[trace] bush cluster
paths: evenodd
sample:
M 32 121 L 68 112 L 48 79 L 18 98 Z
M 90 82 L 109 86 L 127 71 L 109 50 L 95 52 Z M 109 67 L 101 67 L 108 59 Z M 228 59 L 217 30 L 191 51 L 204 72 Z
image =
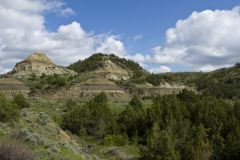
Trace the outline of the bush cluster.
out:
M 119 135 L 109 135 L 105 136 L 102 142 L 103 145 L 114 146 L 123 146 L 127 144 L 128 140 L 127 136 Z
M 31 81 L 28 81 L 29 86 L 32 92 L 35 92 L 37 90 L 43 90 L 54 89 L 60 87 L 65 86 L 71 81 L 73 77 L 70 76 L 69 78 L 68 76 L 53 74 L 55 75 L 47 75 L 43 73 L 40 77 L 34 76 L 32 76 L 28 79 Z
M 12 120 L 12 121 L 17 120 L 20 115 L 19 113 L 20 109 L 24 108 L 28 108 L 29 107 L 29 103 L 26 100 L 24 96 L 20 94 L 15 96 L 13 99 L 13 100 L 8 99 L 2 94 L 0 94 L 0 122 L 6 122 Z
M 78 135 L 81 133 L 86 133 L 89 135 L 94 136 L 99 139 L 103 138 L 106 134 L 113 133 L 116 126 L 114 122 L 114 118 L 112 113 L 109 108 L 106 94 L 104 93 L 100 93 L 100 94 L 90 101 L 83 106 L 82 107 L 76 106 L 72 106 L 70 109 L 69 107 L 67 112 L 63 117 L 63 128 L 69 130 L 73 133 Z
M 82 107 L 74 107 L 68 111 L 64 117 L 64 128 L 69 130 L 78 135 L 84 130 L 87 135 L 94 136 L 102 139 L 102 144 L 107 145 L 114 145 L 119 146 L 124 145 L 129 141 L 141 146 L 141 157 L 145 160 L 190 160 L 235 160 L 240 159 L 240 102 L 237 102 L 233 105 L 221 99 L 207 95 L 198 95 L 193 92 L 184 89 L 181 94 L 175 95 L 157 96 L 152 98 L 152 105 L 145 108 L 139 98 L 135 95 L 126 107 L 120 114 L 114 115 L 109 109 L 107 103 L 106 95 L 102 93 Z M 120 135 L 127 135 L 125 136 L 118 136 Z

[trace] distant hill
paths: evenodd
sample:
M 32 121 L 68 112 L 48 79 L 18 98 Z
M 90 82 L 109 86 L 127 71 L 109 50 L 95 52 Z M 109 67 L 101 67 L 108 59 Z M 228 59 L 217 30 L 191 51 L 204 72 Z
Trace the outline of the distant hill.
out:
M 30 88 L 32 96 L 42 96 L 52 98 L 71 98 L 87 100 L 101 92 L 106 92 L 109 97 L 115 101 L 124 101 L 133 95 L 146 96 L 150 96 L 154 94 L 159 94 L 163 95 L 168 94 L 177 94 L 183 89 L 192 89 L 201 92 L 199 93 L 210 94 L 219 97 L 231 99 L 240 97 L 240 63 L 232 67 L 219 69 L 211 72 L 183 72 L 173 73 L 151 74 L 145 70 L 137 63 L 133 61 L 118 57 L 112 54 L 110 55 L 100 53 L 94 54 L 85 60 L 76 62 L 70 65 L 66 68 L 55 65 L 44 53 L 34 53 L 21 62 L 17 63 L 13 70 L 7 74 L 9 77 L 18 78 L 23 81 L 26 86 Z M 32 77 L 33 73 L 37 78 Z
M 92 72 L 99 74 L 105 74 L 105 75 L 108 79 L 119 80 L 126 80 L 139 74 L 146 74 L 147 72 L 137 63 L 131 60 L 128 60 L 124 58 L 120 58 L 112 54 L 110 55 L 99 53 L 97 53 L 82 61 L 80 59 L 78 62 L 74 63 L 67 67 L 69 69 L 76 71 L 77 73 Z
M 209 93 L 214 95 L 218 97 L 227 98 L 239 98 L 240 96 L 240 65 L 238 62 L 236 65 L 232 67 L 219 69 L 208 73 L 206 74 L 201 78 L 200 78 L 195 82 L 198 89 L 199 90 L 205 93 Z
M 55 75 L 53 74 L 62 75 L 76 75 L 77 73 L 73 71 L 63 67 L 55 65 L 44 53 L 40 53 L 38 52 L 32 54 L 22 61 L 17 63 L 12 71 L 7 74 L 8 76 L 18 78 L 24 78 L 29 77 L 32 75 L 41 76 L 42 74 L 49 75 Z

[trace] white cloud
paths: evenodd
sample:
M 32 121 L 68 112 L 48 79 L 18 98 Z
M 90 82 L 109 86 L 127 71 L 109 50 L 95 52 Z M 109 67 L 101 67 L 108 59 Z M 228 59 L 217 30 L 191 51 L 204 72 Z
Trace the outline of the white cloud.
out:
M 96 37 L 100 39 L 100 45 L 101 46 L 97 47 L 96 52 L 101 52 L 109 54 L 113 53 L 119 56 L 124 56 L 126 53 L 124 45 L 120 40 L 116 40 L 119 38 L 116 36 L 111 35 L 106 37 L 106 35 L 102 36 L 103 35 Z
M 130 59 L 137 62 L 144 62 L 148 61 L 151 57 L 149 55 L 145 55 L 140 53 L 138 53 L 134 55 L 128 55 L 124 58 Z
M 189 17 L 184 20 L 179 20 L 176 24 L 176 26 L 167 30 L 166 35 L 166 42 L 161 46 L 157 46 L 152 49 L 153 55 L 149 58 L 145 58 L 145 63 L 155 63 L 165 65 L 180 65 L 200 71 L 208 71 L 225 66 L 233 65 L 240 60 L 240 44 L 239 46 L 240 38 L 240 7 L 236 7 L 231 10 L 205 10 L 201 12 L 193 12 Z
M 219 68 L 224 68 L 232 66 L 232 64 L 225 64 L 223 65 L 216 65 L 218 66 L 210 65 L 206 65 L 195 68 L 192 69 L 195 71 L 199 71 L 206 72 L 215 70 Z
M 75 13 L 71 8 L 66 8 L 64 9 L 63 9 L 59 11 L 60 13 L 60 15 L 62 15 L 66 17 L 76 14 Z
M 161 65 L 163 66 L 161 66 L 158 68 L 152 68 L 151 67 L 150 72 L 155 73 L 162 73 L 171 72 L 171 69 L 167 66 Z
M 154 55 L 156 62 L 166 64 L 178 64 L 190 66 L 201 69 L 206 70 L 211 70 L 215 69 L 224 65 L 233 64 L 237 61 L 240 55 L 240 47 L 239 43 L 240 39 L 240 7 L 236 7 L 231 10 L 214 10 L 216 11 L 207 10 L 200 12 L 193 12 L 187 19 L 183 20 L 179 20 L 174 28 L 170 28 L 166 33 L 166 45 L 164 45 L 162 49 L 160 49 L 154 53 Z
M 28 55 L 36 51 L 44 51 L 58 64 L 63 65 L 67 65 L 81 59 L 85 58 L 98 51 L 116 53 L 119 55 L 125 55 L 126 53 L 124 45 L 117 36 L 106 34 L 97 35 L 91 32 L 86 32 L 78 22 L 73 22 L 70 24 L 59 26 L 56 32 L 49 32 L 45 27 L 45 18 L 43 15 L 43 11 L 51 11 L 60 13 L 67 9 L 62 1 L 58 0 L 16 0 L 15 3 L 11 3 L 7 0 L 2 0 L 0 3 L 0 20 L 5 23 L 0 23 L 0 73 L 8 71 L 13 67 L 15 63 L 23 59 Z

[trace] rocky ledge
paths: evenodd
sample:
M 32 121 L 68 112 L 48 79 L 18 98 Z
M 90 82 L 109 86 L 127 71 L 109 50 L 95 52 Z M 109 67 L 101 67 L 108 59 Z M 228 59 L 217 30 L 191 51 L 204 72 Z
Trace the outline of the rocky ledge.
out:
M 55 65 L 44 53 L 36 52 L 38 53 L 34 53 L 26 58 L 26 59 L 16 64 L 13 70 L 6 75 L 17 78 L 28 77 L 34 74 L 37 76 L 41 76 L 42 74 L 51 75 L 55 74 L 60 75 L 76 75 L 77 73 L 73 71 L 60 66 Z

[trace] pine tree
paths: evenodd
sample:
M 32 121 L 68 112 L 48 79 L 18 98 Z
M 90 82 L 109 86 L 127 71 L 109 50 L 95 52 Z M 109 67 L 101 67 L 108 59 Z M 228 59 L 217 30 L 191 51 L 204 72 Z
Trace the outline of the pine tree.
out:
M 147 160 L 180 160 L 180 155 L 178 151 L 176 151 L 175 146 L 174 138 L 173 135 L 169 129 L 164 130 L 160 130 L 159 125 L 156 123 L 154 123 L 150 134 L 148 138 L 147 144 L 147 148 L 144 149 L 143 154 L 143 158 Z
M 187 147 L 187 151 L 186 149 L 185 153 L 186 154 L 183 158 L 187 160 L 210 160 L 212 156 L 213 152 L 213 148 L 208 139 L 208 134 L 207 136 L 206 129 L 201 125 L 200 125 L 196 127 L 194 125 L 192 132 L 191 138 L 188 143 L 186 147 Z

